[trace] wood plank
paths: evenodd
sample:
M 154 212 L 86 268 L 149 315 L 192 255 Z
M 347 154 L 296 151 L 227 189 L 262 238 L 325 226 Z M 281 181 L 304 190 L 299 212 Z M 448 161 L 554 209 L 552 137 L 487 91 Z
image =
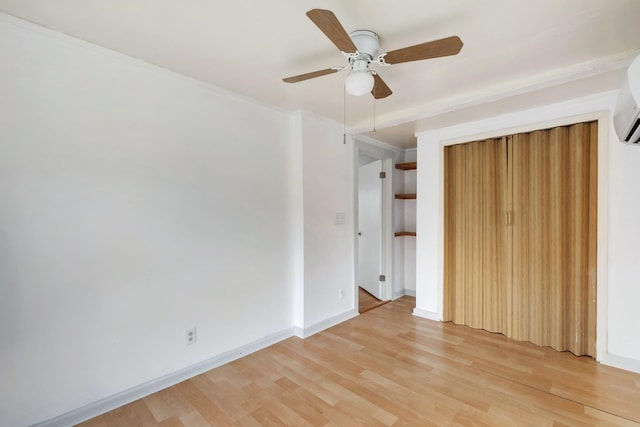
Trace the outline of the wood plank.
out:
M 567 166 L 569 153 L 568 148 L 568 129 L 564 127 L 550 129 L 549 140 L 549 195 L 550 215 L 549 222 L 550 236 L 549 263 L 550 297 L 550 330 L 549 334 L 550 346 L 558 350 L 563 350 L 567 348 L 568 341 L 567 320 L 568 309 L 567 300 L 567 287 L 568 277 L 565 265 L 569 257 L 569 242 L 567 236 L 567 230 L 569 226 L 569 197 L 567 184 L 568 180 L 568 170 Z
M 417 169 L 417 162 L 406 162 L 404 163 L 396 163 L 395 168 L 401 170 L 413 170 Z
M 395 237 L 410 236 L 416 237 L 416 232 L 402 231 L 400 232 L 396 232 L 394 233 Z
M 416 199 L 416 193 L 411 193 L 409 194 L 395 194 L 395 199 L 409 200 L 410 199 Z
M 451 223 L 452 225 L 452 232 L 451 236 L 452 242 L 452 267 L 451 271 L 452 277 L 452 289 L 450 290 L 453 304 L 452 311 L 453 316 L 451 320 L 459 324 L 465 324 L 465 312 L 466 290 L 465 282 L 466 260 L 466 253 L 465 244 L 466 236 L 465 213 L 465 172 L 466 166 L 465 145 L 457 145 L 451 147 L 452 161 L 452 181 L 453 191 Z
M 506 210 L 503 187 L 506 182 L 506 165 L 502 157 L 505 153 L 501 146 L 505 142 L 501 139 L 486 140 L 482 147 L 483 168 L 482 209 L 482 221 L 483 237 L 481 253 L 482 257 L 481 276 L 482 274 L 483 310 L 482 328 L 492 332 L 506 332 L 504 328 L 505 302 L 506 295 L 503 289 L 504 240 L 503 231 L 505 227 L 504 214 Z
M 465 232 L 465 259 L 464 263 L 465 273 L 464 279 L 465 285 L 465 325 L 475 328 L 482 328 L 483 313 L 482 254 L 483 236 L 484 232 L 483 225 L 483 163 L 482 148 L 485 143 L 483 140 L 465 144 L 465 182 L 464 186 L 465 192 L 464 198 Z
M 512 325 L 511 337 L 520 340 L 529 340 L 529 317 L 530 313 L 529 292 L 529 247 L 528 243 L 529 237 L 529 208 L 528 204 L 529 194 L 528 178 L 529 174 L 529 134 L 518 134 L 513 136 L 513 140 L 509 150 L 510 159 L 509 168 L 513 171 L 512 198 L 512 207 L 510 222 L 510 228 L 512 228 L 512 275 L 511 279 L 512 301 L 511 319 Z
M 569 127 L 569 178 L 568 185 L 571 219 L 568 230 L 570 251 L 567 266 L 569 270 L 569 313 L 568 324 L 570 340 L 568 350 L 578 355 L 587 354 L 588 334 L 588 280 L 587 276 L 588 268 L 589 199 L 589 147 L 590 129 L 587 123 L 573 125 Z
M 640 425 L 640 375 L 601 365 L 592 359 L 512 340 L 501 335 L 458 325 L 427 320 L 412 315 L 416 298 L 404 297 L 306 339 L 291 338 L 174 386 L 163 392 L 161 397 L 150 396 L 81 424 L 85 426 L 116 427 L 131 425 L 157 426 L 170 425 L 345 425 L 390 426 L 414 425 L 427 426 L 450 425 Z M 168 410 L 155 407 L 163 421 L 153 418 L 144 401 L 161 402 L 172 396 Z
M 443 169 L 444 181 L 444 235 L 443 256 L 444 260 L 443 273 L 443 320 L 448 321 L 453 320 L 453 315 L 455 308 L 455 282 L 454 278 L 455 274 L 455 263 L 454 250 L 455 244 L 454 240 L 455 232 L 454 228 L 455 222 L 453 216 L 454 208 L 454 192 L 455 188 L 454 181 L 453 147 L 448 146 L 444 148 L 444 165 Z
M 510 164 L 513 154 L 510 149 L 513 145 L 512 136 L 503 137 L 500 145 L 501 155 L 499 158 L 502 164 L 502 168 L 506 171 L 506 181 L 503 186 L 503 197 L 505 210 L 502 213 L 504 220 L 500 223 L 504 224 L 502 229 L 503 257 L 502 278 L 504 282 L 503 287 L 505 305 L 503 309 L 503 330 L 506 336 L 512 336 L 513 330 L 512 314 L 513 310 L 512 280 L 513 272 L 513 228 L 507 223 L 509 213 L 513 211 L 513 169 Z
M 373 309 L 382 306 L 390 301 L 383 301 L 375 297 L 369 293 L 360 286 L 358 289 L 358 303 L 359 311 L 360 315 Z
M 549 224 L 549 153 L 548 130 L 532 132 L 529 136 L 528 199 L 528 241 L 524 242 L 528 247 L 528 285 L 529 323 L 528 340 L 537 345 L 549 346 L 550 309 L 549 264 L 549 239 L 550 235 Z

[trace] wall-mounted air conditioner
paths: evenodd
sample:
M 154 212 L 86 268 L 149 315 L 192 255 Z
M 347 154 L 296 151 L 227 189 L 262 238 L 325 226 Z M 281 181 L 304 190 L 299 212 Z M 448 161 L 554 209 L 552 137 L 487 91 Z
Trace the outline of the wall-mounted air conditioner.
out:
M 628 144 L 636 144 L 640 145 L 640 55 L 631 64 L 627 71 L 626 79 L 619 94 L 616 107 L 614 114 L 614 126 L 617 134 L 621 142 Z

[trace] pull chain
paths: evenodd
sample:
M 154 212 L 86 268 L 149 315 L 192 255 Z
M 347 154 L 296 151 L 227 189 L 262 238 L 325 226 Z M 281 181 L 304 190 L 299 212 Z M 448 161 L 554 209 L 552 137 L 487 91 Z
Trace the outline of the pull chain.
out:
M 373 132 L 376 132 L 376 99 L 374 95 L 373 102 Z
M 343 144 L 346 144 L 346 87 L 347 86 L 343 85 Z

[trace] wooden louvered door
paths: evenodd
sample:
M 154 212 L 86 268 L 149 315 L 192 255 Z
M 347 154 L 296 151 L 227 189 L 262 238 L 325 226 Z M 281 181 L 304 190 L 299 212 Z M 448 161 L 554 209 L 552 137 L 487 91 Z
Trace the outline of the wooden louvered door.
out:
M 512 267 L 503 262 L 509 249 L 506 243 L 510 241 L 510 235 L 511 229 L 504 226 L 507 197 L 507 188 L 506 175 L 507 171 L 506 138 L 485 140 L 482 144 L 483 163 L 481 197 L 482 227 L 483 231 L 482 254 L 483 321 L 482 328 L 492 332 L 505 332 L 507 325 L 507 312 L 510 308 L 511 297 L 509 291 L 505 286 L 505 278 L 510 276 Z
M 509 337 L 582 355 L 595 355 L 595 332 L 597 160 L 597 124 L 592 122 L 445 147 L 445 271 L 444 318 L 464 325 L 503 333 Z
M 507 306 L 507 294 L 504 288 L 505 265 L 502 261 L 506 230 L 503 225 L 506 199 L 505 183 L 506 163 L 506 139 L 500 138 L 447 147 L 445 151 L 445 276 L 444 313 L 445 319 L 476 328 L 482 328 L 495 332 L 504 332 Z
M 513 332 L 511 336 L 516 339 L 530 341 L 538 345 L 549 346 L 550 310 L 550 243 L 551 235 L 549 219 L 552 210 L 563 207 L 556 205 L 550 205 L 549 194 L 550 188 L 549 173 L 549 142 L 548 131 L 538 131 L 530 133 L 515 135 L 509 138 L 512 170 L 513 190 L 509 225 L 512 229 L 512 257 L 513 273 L 511 283 L 515 308 L 513 312 Z
M 593 122 L 553 129 L 549 132 L 550 188 L 549 197 L 550 203 L 554 208 L 550 210 L 550 266 L 550 346 L 559 350 L 568 350 L 575 354 L 595 355 L 596 303 L 596 248 L 597 198 L 597 124 Z
M 466 157 L 464 144 L 448 147 L 445 151 L 445 222 L 445 280 L 446 284 L 444 295 L 444 316 L 446 320 L 450 320 L 458 324 L 466 324 L 465 295 L 465 269 L 459 267 L 466 265 L 465 252 L 466 247 L 465 240 L 465 190 L 466 170 L 465 163 Z

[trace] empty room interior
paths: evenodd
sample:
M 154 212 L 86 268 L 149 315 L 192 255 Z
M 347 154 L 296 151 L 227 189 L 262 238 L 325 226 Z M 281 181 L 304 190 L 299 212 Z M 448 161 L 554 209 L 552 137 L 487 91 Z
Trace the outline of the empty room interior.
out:
M 77 1 L 0 1 L 0 426 L 370 426 L 640 425 L 640 73 L 640 4 L 637 0 L 337 1 Z

